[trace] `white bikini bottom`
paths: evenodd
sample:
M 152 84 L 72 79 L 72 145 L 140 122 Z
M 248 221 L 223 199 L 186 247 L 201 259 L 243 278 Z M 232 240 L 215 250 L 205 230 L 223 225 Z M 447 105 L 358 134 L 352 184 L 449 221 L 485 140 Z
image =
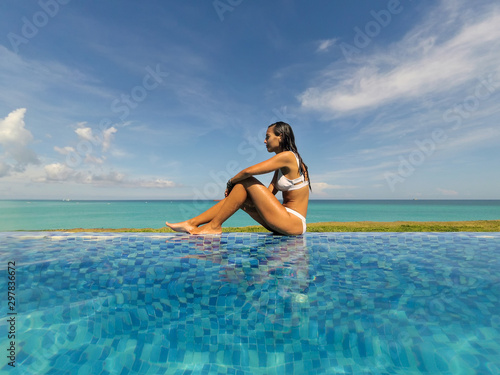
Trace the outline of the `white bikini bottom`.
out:
M 302 234 L 304 234 L 305 233 L 307 228 L 306 227 L 306 218 L 296 211 L 287 207 L 284 208 L 290 213 L 296 216 L 302 220 L 303 227 L 303 231 Z

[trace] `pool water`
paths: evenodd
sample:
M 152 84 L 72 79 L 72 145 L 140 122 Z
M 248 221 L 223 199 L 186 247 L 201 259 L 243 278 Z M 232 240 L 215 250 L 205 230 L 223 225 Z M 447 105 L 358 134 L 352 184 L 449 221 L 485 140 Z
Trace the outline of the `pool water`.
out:
M 1 372 L 14 374 L 368 374 L 500 374 L 500 233 L 330 233 L 288 237 L 254 233 L 230 233 L 219 236 L 191 236 L 182 234 L 34 233 L 0 233 L 0 289 L 4 295 L 0 306 Z M 7 364 L 8 341 L 7 264 L 15 260 L 16 292 L 15 369 Z

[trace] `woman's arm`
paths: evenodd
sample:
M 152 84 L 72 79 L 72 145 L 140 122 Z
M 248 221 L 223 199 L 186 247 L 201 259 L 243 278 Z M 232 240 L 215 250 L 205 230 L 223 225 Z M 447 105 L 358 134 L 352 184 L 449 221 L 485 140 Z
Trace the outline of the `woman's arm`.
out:
M 278 189 L 276 187 L 277 181 L 278 171 L 275 171 L 273 178 L 268 188 L 272 193 L 275 196 L 278 191 Z
M 296 161 L 295 157 L 291 151 L 286 151 L 280 153 L 269 159 L 244 169 L 238 173 L 229 181 L 234 184 L 247 178 L 256 175 L 265 174 L 286 167 L 290 168 Z
M 278 189 L 276 187 L 278 172 L 276 171 L 270 184 L 268 187 L 269 191 L 275 196 L 278 191 Z M 255 204 L 254 206 L 253 202 L 245 202 L 245 206 L 244 210 L 247 209 L 255 209 Z M 226 198 L 229 194 L 229 192 L 226 188 L 225 194 Z

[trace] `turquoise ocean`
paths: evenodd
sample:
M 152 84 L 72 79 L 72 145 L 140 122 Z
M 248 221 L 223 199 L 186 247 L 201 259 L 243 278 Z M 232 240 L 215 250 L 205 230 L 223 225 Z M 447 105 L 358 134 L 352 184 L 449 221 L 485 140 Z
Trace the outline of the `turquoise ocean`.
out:
M 197 215 L 217 202 L 211 201 L 172 200 L 80 201 L 26 200 L 0 200 L 0 231 L 88 228 L 160 228 L 164 226 L 165 221 L 173 222 L 182 221 Z M 310 200 L 307 218 L 308 223 L 332 221 L 346 222 L 357 221 L 454 221 L 477 220 L 500 220 L 500 200 Z M 240 210 L 223 225 L 227 226 L 246 226 L 257 224 L 246 214 Z

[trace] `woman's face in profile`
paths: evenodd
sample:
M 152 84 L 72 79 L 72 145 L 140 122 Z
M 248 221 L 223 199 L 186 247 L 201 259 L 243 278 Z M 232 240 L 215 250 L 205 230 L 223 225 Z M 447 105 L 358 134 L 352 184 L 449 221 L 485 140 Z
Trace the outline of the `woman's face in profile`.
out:
M 269 153 L 270 152 L 278 152 L 280 148 L 280 144 L 281 138 L 280 136 L 276 136 L 274 132 L 274 126 L 267 129 L 265 141 L 264 142 Z

